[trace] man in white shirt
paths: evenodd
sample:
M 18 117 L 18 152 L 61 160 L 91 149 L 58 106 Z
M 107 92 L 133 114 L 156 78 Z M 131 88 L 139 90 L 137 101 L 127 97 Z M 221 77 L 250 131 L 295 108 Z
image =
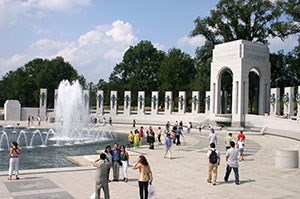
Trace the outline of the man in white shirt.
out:
M 209 143 L 211 144 L 212 143 L 217 144 L 217 136 L 216 136 L 213 128 L 211 128 L 211 132 L 208 139 L 209 139 Z
M 238 153 L 239 153 L 237 148 L 235 148 L 235 142 L 231 141 L 230 144 L 231 148 L 226 151 L 226 156 L 227 166 L 225 175 L 224 180 L 226 182 L 228 182 L 228 179 L 232 169 L 234 170 L 235 178 L 235 184 L 238 185 L 239 183 L 239 179 L 238 162 Z

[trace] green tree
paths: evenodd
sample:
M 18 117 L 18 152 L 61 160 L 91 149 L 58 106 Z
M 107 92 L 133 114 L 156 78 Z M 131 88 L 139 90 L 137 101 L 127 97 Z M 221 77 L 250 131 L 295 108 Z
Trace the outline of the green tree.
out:
M 140 90 L 149 93 L 154 90 L 158 89 L 158 84 L 157 73 L 160 66 L 161 62 L 165 57 L 164 52 L 158 50 L 154 47 L 150 41 L 140 41 L 137 45 L 133 47 L 131 46 L 124 54 L 122 62 L 116 65 L 113 70 L 109 78 L 109 84 L 108 86 L 110 90 L 116 90 L 120 93 L 118 98 L 122 98 L 125 90 L 129 90 L 132 91 L 132 101 L 135 105 L 137 101 L 137 92 Z M 150 100 L 150 96 L 147 96 L 147 101 L 149 105 Z
M 206 91 L 210 90 L 210 67 L 212 60 L 212 51 L 214 46 L 212 42 L 206 41 L 205 45 L 196 49 L 196 55 L 194 59 L 195 61 L 196 72 L 196 76 L 194 81 L 192 85 L 192 89 L 195 90 L 199 91 L 200 95 L 200 107 L 201 111 L 205 111 L 205 99 Z
M 281 37 L 283 39 L 292 34 L 295 34 L 300 32 L 300 24 L 299 26 L 300 20 L 300 4 L 299 0 L 278 0 L 276 3 L 278 12 L 279 12 L 286 15 L 286 20 L 282 21 L 278 21 L 273 24 L 272 23 L 272 27 L 277 33 L 276 35 Z
M 16 99 L 20 101 L 23 106 L 38 106 L 40 96 L 40 88 L 46 88 L 48 91 L 48 107 L 54 107 L 54 90 L 57 89 L 60 82 L 65 79 L 72 81 L 76 79 L 80 79 L 80 82 L 85 82 L 85 79 L 81 76 L 79 76 L 77 72 L 69 63 L 64 61 L 63 57 L 57 57 L 51 60 L 38 58 L 31 61 L 27 63 L 22 67 L 19 68 L 15 71 L 11 71 L 4 75 L 1 84 L 5 88 L 1 93 L 1 100 L 2 104 L 9 99 Z
M 203 35 L 206 39 L 214 44 L 220 42 L 226 42 L 241 39 L 250 40 L 248 41 L 267 43 L 267 38 L 274 32 L 270 25 L 277 20 L 281 13 L 275 9 L 275 5 L 271 1 L 267 0 L 258 0 L 254 1 L 244 0 L 220 0 L 215 9 L 210 11 L 210 16 L 203 18 L 198 17 L 194 22 L 195 23 L 195 27 L 191 34 L 193 36 L 199 35 Z
M 180 49 L 172 48 L 168 52 L 165 58 L 162 62 L 158 72 L 159 88 L 159 92 L 160 90 L 162 94 L 165 91 L 172 91 L 175 95 L 175 97 L 179 97 L 178 96 L 179 91 L 187 91 L 187 94 L 190 95 L 191 87 L 190 85 L 194 78 L 196 74 L 196 70 L 194 64 L 194 60 L 187 54 L 181 51 Z

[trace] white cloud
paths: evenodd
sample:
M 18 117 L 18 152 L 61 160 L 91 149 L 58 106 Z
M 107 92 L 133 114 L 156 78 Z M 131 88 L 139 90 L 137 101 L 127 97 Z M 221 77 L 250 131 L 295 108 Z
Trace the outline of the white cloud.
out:
M 21 66 L 36 57 L 47 58 L 53 58 L 57 56 L 62 56 L 67 61 L 71 63 L 73 67 L 77 69 L 80 74 L 84 75 L 87 79 L 87 81 L 92 81 L 96 82 L 101 78 L 105 79 L 108 77 L 116 63 L 120 62 L 124 53 L 130 45 L 134 45 L 138 39 L 135 35 L 131 24 L 118 20 L 109 25 L 98 26 L 94 29 L 85 33 L 85 34 L 79 36 L 77 40 L 69 42 L 65 41 L 58 41 L 47 39 L 48 38 L 41 39 L 31 44 L 23 55 L 15 55 L 6 60 L 0 60 L 0 75 L 4 75 L 7 71 Z
M 83 6 L 87 6 L 91 4 L 91 0 L 0 0 L 0 28 L 8 26 L 14 25 L 18 22 L 23 23 L 29 23 L 31 19 L 38 18 L 42 18 L 46 16 L 43 11 L 48 10 L 52 10 L 65 11 L 74 9 L 79 8 Z
M 132 34 L 132 28 L 131 24 L 127 23 L 123 23 L 125 22 L 118 20 L 112 23 L 113 28 L 105 33 L 107 36 L 111 36 L 116 42 L 126 42 L 130 43 L 131 42 L 136 41 L 136 37 Z
M 157 42 L 152 44 L 154 45 L 153 46 L 159 50 L 164 50 L 165 49 L 165 45 Z
M 58 10 L 64 10 L 76 7 L 77 6 L 85 6 L 90 5 L 91 0 L 28 0 L 29 3 L 33 6 L 45 9 Z
M 184 36 L 179 39 L 177 43 L 179 43 L 177 44 L 181 46 L 185 46 L 196 47 L 201 46 L 205 44 L 205 38 L 203 36 L 199 35 L 198 36 L 192 37 L 190 37 Z
M 270 52 L 278 52 L 280 50 L 284 50 L 285 53 L 292 51 L 298 44 L 298 36 L 296 35 L 292 35 L 287 38 L 287 39 L 283 41 L 279 38 L 277 37 L 273 38 L 271 37 L 268 39 L 270 44 L 269 46 Z

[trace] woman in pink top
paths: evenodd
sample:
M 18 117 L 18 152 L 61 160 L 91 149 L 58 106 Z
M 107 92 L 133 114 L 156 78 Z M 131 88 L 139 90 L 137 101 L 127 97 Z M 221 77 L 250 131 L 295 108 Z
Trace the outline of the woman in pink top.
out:
M 19 179 L 18 174 L 19 176 L 19 159 L 20 151 L 18 147 L 18 143 L 15 141 L 13 141 L 11 146 L 12 146 L 9 152 L 10 161 L 9 166 L 9 175 L 8 180 L 12 180 L 12 175 L 14 170 L 15 171 L 16 179 L 17 180 Z

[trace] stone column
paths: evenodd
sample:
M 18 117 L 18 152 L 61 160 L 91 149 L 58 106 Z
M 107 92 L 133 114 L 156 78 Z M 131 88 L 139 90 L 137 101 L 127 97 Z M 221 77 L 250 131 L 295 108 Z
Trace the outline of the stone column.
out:
M 295 99 L 297 103 L 297 115 L 299 119 L 300 117 L 300 86 L 298 86 L 298 92 L 295 98 Z
M 103 115 L 104 113 L 104 109 L 103 105 L 104 99 L 104 91 L 102 90 L 98 90 L 97 93 L 96 102 L 97 100 L 96 106 L 97 106 L 96 110 L 96 114 L 99 115 Z
M 138 94 L 138 115 L 142 115 L 145 114 L 145 92 L 143 91 L 139 91 Z
M 83 90 L 83 95 L 85 106 L 86 111 L 87 109 L 88 115 L 90 110 L 89 107 L 90 107 L 89 104 L 90 95 L 89 94 L 89 90 Z
M 157 115 L 158 113 L 159 98 L 159 94 L 158 91 L 154 91 L 152 92 L 151 103 L 151 114 L 153 115 Z
M 117 115 L 117 107 L 118 109 L 117 104 L 117 91 L 111 91 L 110 96 L 110 115 Z
M 54 94 L 54 113 L 56 110 L 57 103 L 58 93 L 58 89 L 55 89 Z
M 166 91 L 165 94 L 165 113 L 166 115 L 170 115 L 172 113 L 173 105 L 172 96 L 172 92 L 170 91 Z
M 280 114 L 280 88 L 273 88 L 271 89 L 270 102 L 270 116 L 279 116 Z
M 125 91 L 124 94 L 124 114 L 126 115 L 130 115 L 131 113 L 131 91 Z
M 179 114 L 183 114 L 185 113 L 186 105 L 186 92 L 184 91 L 179 91 L 178 104 L 178 112 Z
M 42 89 L 44 88 L 40 89 L 40 101 L 39 106 L 40 104 L 39 111 L 39 115 L 41 119 L 45 121 L 47 113 L 47 89 Z
M 208 114 L 211 112 L 211 92 L 210 91 L 206 91 L 205 104 L 205 113 Z
M 199 112 L 199 91 L 193 91 L 192 94 L 192 111 L 190 111 L 194 114 L 198 114 Z
M 289 119 L 292 116 L 294 116 L 294 87 L 285 87 L 283 97 L 282 97 L 284 104 L 284 115 L 288 117 Z

